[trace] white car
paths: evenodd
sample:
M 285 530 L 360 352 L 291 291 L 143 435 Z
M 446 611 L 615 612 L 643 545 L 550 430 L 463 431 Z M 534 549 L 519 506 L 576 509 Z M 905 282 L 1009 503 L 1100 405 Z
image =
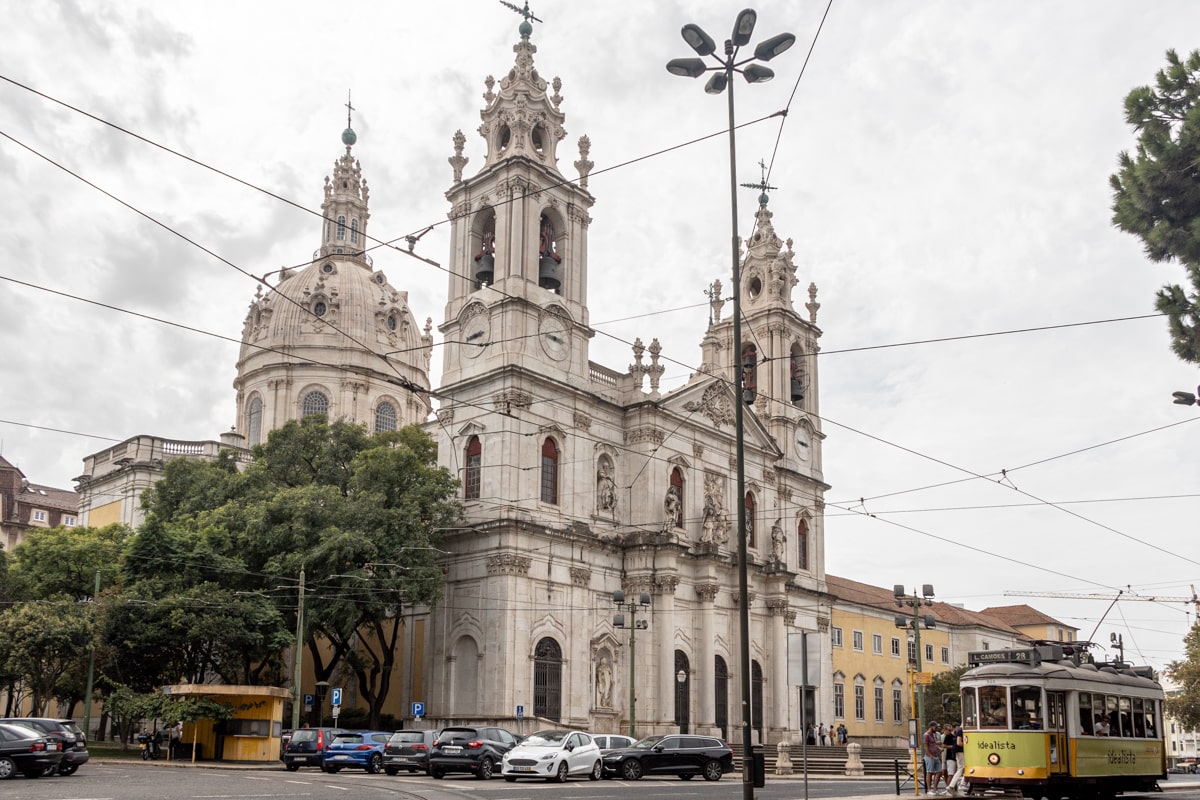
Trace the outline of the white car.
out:
M 562 730 L 543 730 L 531 734 L 510 750 L 504 754 L 500 772 L 506 781 L 513 782 L 518 778 L 540 778 L 545 780 L 563 782 L 570 776 L 587 777 L 591 780 L 597 780 L 601 777 L 602 763 L 600 749 L 589 734 L 580 731 Z

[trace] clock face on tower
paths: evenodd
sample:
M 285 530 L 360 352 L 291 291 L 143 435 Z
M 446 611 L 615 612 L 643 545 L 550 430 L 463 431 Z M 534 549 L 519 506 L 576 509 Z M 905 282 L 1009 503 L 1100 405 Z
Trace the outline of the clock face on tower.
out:
M 794 439 L 796 456 L 801 461 L 807 461 L 810 457 L 810 436 L 804 428 L 797 428 Z
M 461 329 L 463 340 L 460 346 L 460 353 L 466 358 L 474 358 L 483 353 L 490 341 L 490 317 L 486 312 L 476 314 L 469 318 Z
M 560 361 L 569 356 L 570 344 L 567 323 L 560 317 L 550 314 L 542 316 L 539 326 L 539 337 L 543 351 L 551 360 Z

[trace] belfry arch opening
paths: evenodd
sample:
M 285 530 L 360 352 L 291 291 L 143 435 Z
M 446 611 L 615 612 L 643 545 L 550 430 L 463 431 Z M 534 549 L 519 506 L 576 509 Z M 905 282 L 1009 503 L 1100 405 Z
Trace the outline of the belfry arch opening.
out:
M 474 281 L 477 289 L 493 284 L 495 276 L 496 228 L 496 217 L 494 209 L 488 208 L 478 214 L 472 228 L 472 241 L 475 247 L 474 262 Z

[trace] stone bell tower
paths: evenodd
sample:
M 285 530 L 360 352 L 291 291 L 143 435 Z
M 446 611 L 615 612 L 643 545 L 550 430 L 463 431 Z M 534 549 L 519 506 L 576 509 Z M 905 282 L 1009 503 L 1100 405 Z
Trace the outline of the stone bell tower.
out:
M 589 338 L 587 299 L 587 235 L 593 198 L 586 188 L 589 169 L 587 136 L 580 139 L 579 180 L 569 180 L 559 170 L 557 147 L 566 136 L 559 78 L 547 84 L 533 64 L 537 47 L 530 41 L 532 27 L 527 20 L 521 24 L 514 65 L 499 82 L 488 75 L 479 131 L 487 146 L 483 164 L 474 176 L 464 177 L 466 139 L 460 130 L 454 136 L 453 185 L 446 195 L 451 204 L 451 256 L 448 301 L 441 330 L 445 338 L 443 380 L 446 387 L 504 366 L 519 365 L 564 381 L 587 376 Z

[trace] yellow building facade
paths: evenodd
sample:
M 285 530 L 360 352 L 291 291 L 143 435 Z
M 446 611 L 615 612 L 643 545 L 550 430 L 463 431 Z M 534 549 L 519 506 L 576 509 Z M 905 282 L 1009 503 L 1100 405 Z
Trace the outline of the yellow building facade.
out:
M 814 724 L 835 730 L 843 724 L 850 740 L 866 745 L 903 746 L 907 743 L 909 719 L 914 716 L 909 671 L 910 662 L 923 673 L 938 674 L 965 663 L 968 650 L 1008 648 L 1026 639 L 1019 631 L 984 614 L 936 601 L 915 611 L 922 620 L 920 630 L 914 630 L 914 608 L 909 605 L 897 606 L 893 589 L 874 586 L 827 574 L 827 586 L 832 602 L 830 633 L 833 707 L 819 710 Z M 926 719 L 936 718 L 941 709 L 941 697 L 925 696 Z M 935 625 L 931 630 L 923 625 L 924 616 L 933 615 Z M 902 618 L 906 627 L 898 627 L 898 618 Z

